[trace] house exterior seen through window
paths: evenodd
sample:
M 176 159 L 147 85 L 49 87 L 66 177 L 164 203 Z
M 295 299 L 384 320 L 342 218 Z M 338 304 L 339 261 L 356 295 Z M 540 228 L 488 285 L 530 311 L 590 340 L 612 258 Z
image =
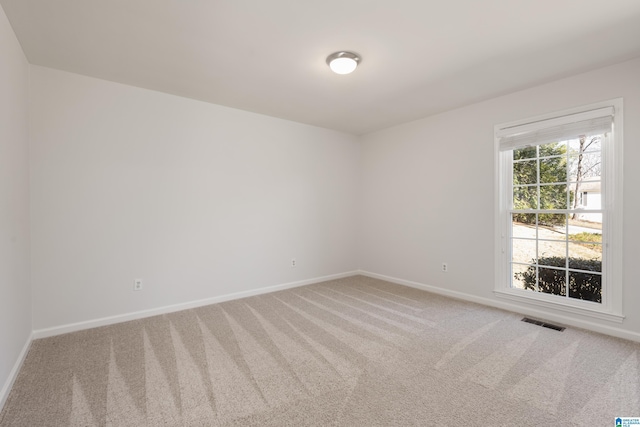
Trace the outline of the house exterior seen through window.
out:
M 536 118 L 496 126 L 497 184 L 497 266 L 499 282 L 496 291 L 501 295 L 576 312 L 598 313 L 621 320 L 621 227 L 621 200 L 622 100 L 608 102 Z

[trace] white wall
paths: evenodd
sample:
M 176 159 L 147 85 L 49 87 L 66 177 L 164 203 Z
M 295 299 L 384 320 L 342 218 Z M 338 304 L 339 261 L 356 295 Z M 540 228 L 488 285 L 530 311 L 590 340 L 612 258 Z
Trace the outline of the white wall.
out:
M 32 65 L 31 170 L 32 244 L 32 282 L 34 294 L 34 329 L 38 330 L 113 316 L 357 270 L 357 214 L 360 172 L 359 141 L 355 136 Z M 132 290 L 134 277 L 144 279 L 144 289 L 138 293 Z M 290 268 L 291 257 L 297 258 L 298 267 Z
M 21 360 L 20 355 L 30 338 L 32 328 L 31 317 L 31 293 L 29 275 L 29 216 L 28 161 L 28 64 L 2 9 L 0 7 L 0 408 L 2 407 L 15 371 L 17 361 Z
M 624 270 L 623 274 L 624 312 L 627 317 L 622 325 L 575 316 L 584 325 L 605 331 L 609 327 L 618 328 L 619 335 L 640 339 L 640 292 L 636 270 L 637 258 L 640 253 L 640 227 L 636 220 L 640 206 L 640 168 L 636 167 L 640 153 L 640 58 L 628 62 L 590 72 L 367 135 L 362 139 L 362 217 L 359 248 L 361 269 L 369 272 L 433 287 L 444 292 L 452 292 L 471 299 L 483 298 L 490 303 L 502 304 L 494 295 L 494 125 L 515 120 L 618 97 L 624 97 Z M 450 271 L 445 273 L 440 272 L 442 262 L 448 262 Z
M 625 223 L 624 288 L 626 321 L 620 326 L 584 319 L 595 324 L 618 327 L 640 337 L 640 312 L 632 304 L 640 299 L 640 290 L 634 286 L 633 260 L 640 248 L 640 230 L 634 219 L 640 200 L 635 189 L 640 177 L 632 162 L 638 157 L 640 98 L 640 59 L 558 81 L 358 138 L 345 134 L 36 66 L 31 66 L 31 281 L 33 289 L 33 328 L 39 330 L 330 275 L 360 269 L 364 271 L 423 284 L 490 302 L 494 301 L 494 275 L 493 124 L 617 97 L 625 98 Z M 132 292 L 133 278 L 144 279 L 144 291 Z M 450 273 L 440 273 L 441 262 L 449 263 Z M 24 313 L 19 302 L 8 311 Z M 289 267 L 291 257 L 297 258 L 298 268 Z M 19 50 L 12 33 L 5 37 Z M 23 234 L 28 233 L 27 223 L 19 222 Z M 26 294 L 9 301 L 28 301 Z M 26 194 L 25 182 L 19 193 Z

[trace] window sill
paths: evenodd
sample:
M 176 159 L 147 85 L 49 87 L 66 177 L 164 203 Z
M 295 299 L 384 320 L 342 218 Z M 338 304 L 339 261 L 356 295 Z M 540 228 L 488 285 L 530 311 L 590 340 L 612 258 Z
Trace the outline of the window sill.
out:
M 495 290 L 494 293 L 497 297 L 517 302 L 536 306 L 567 313 L 575 314 L 618 323 L 622 323 L 625 317 L 624 315 L 600 311 L 583 307 L 576 306 L 559 302 L 536 298 L 532 295 L 524 296 L 521 291 Z

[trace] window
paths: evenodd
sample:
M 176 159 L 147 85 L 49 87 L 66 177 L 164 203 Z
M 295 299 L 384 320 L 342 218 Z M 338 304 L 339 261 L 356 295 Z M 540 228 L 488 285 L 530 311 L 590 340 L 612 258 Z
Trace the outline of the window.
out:
M 557 309 L 618 321 L 622 321 L 621 269 L 622 225 L 622 100 L 618 99 L 548 115 L 495 126 L 497 166 L 496 181 L 497 201 L 496 228 L 498 232 L 496 243 L 497 295 Z

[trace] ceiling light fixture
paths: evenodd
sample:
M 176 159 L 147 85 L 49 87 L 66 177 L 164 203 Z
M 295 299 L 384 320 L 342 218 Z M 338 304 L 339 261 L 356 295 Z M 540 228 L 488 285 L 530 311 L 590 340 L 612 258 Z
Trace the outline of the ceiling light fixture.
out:
M 332 54 L 327 57 L 326 61 L 332 71 L 338 74 L 348 74 L 354 71 L 361 60 L 361 59 L 357 54 L 350 52 L 343 51 L 339 51 Z

